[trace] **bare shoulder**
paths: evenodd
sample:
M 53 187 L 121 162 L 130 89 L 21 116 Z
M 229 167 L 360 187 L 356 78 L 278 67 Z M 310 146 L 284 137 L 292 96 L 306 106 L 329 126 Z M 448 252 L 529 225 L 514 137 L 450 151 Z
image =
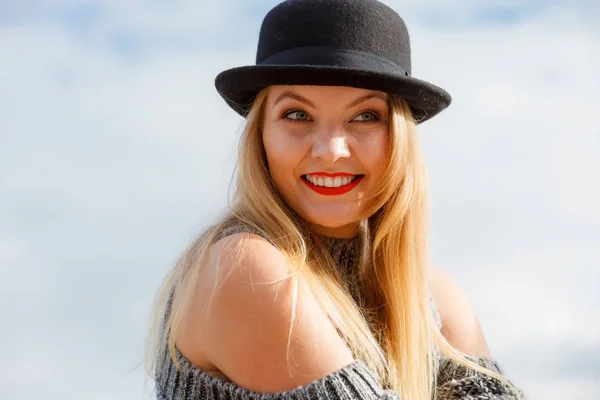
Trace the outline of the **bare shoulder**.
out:
M 181 335 L 185 349 L 180 349 L 184 355 L 197 355 L 207 367 L 216 371 L 235 383 L 250 390 L 274 393 L 310 383 L 351 363 L 352 356 L 329 319 L 302 280 L 293 278 L 286 257 L 277 249 L 261 237 L 251 234 L 234 234 L 212 245 L 204 271 L 199 281 L 194 303 L 186 317 L 187 324 Z M 216 291 L 211 290 L 218 284 Z
M 453 278 L 447 273 L 441 269 L 436 267 L 431 267 L 430 272 L 430 279 L 432 292 L 442 320 L 442 327 L 441 332 L 449 343 L 458 350 L 467 354 L 490 357 L 490 351 L 485 338 L 482 328 L 470 302 L 463 291 Z

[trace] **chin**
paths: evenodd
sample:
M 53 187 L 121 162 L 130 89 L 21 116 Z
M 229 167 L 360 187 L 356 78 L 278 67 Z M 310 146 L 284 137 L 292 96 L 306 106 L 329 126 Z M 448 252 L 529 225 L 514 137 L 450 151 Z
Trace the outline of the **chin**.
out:
M 298 215 L 310 224 L 322 227 L 325 229 L 337 229 L 355 226 L 360 222 L 360 216 L 364 208 L 364 204 L 359 201 L 344 203 L 322 203 L 314 202 L 298 196 L 294 197 L 290 196 L 286 201 L 291 208 L 295 210 Z

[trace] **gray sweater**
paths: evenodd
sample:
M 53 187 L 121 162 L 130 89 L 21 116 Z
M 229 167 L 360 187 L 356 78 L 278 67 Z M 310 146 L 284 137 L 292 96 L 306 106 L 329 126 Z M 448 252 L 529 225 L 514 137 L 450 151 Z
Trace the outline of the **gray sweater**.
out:
M 398 395 L 390 390 L 386 390 L 377 382 L 369 368 L 360 360 L 356 360 L 349 365 L 310 384 L 290 391 L 273 394 L 256 393 L 240 387 L 231 382 L 224 382 L 204 372 L 192 364 L 176 349 L 175 356 L 182 368 L 178 370 L 169 355 L 169 350 L 165 347 L 156 369 L 156 392 L 158 400 L 198 400 L 202 399 L 239 400 L 322 400 L 358 400 L 399 399 Z M 504 383 L 466 368 L 443 356 L 439 356 L 439 365 L 436 388 L 436 400 L 523 400 L 522 394 L 514 395 Z M 322 238 L 333 258 L 350 285 L 350 291 L 357 300 L 359 295 L 355 272 L 360 259 L 364 238 L 360 235 L 353 239 Z M 495 361 L 480 357 L 472 357 L 474 362 L 502 374 L 500 366 Z M 432 300 L 433 310 L 439 325 L 440 317 Z M 228 234 L 241 231 L 233 228 Z

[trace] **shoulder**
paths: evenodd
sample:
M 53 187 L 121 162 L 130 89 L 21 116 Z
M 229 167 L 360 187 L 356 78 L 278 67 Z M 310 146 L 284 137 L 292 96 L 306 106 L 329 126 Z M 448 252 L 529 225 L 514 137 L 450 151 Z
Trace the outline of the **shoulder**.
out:
M 452 277 L 440 268 L 432 267 L 430 270 L 430 281 L 433 296 L 440 314 L 442 325 L 441 332 L 448 342 L 456 349 L 466 354 L 490 357 L 490 353 L 482 328 L 470 302 L 464 292 Z
M 307 384 L 347 365 L 353 361 L 351 354 L 315 298 L 299 276 L 294 274 L 285 255 L 262 237 L 249 233 L 236 233 L 212 244 L 198 284 L 197 294 L 186 318 L 189 322 L 187 332 L 183 332 L 188 353 L 200 351 L 209 364 L 240 386 L 262 392 L 276 392 Z
M 208 283 L 207 278 L 220 278 L 225 285 L 247 283 L 252 283 L 258 280 L 268 281 L 274 279 L 280 280 L 280 284 L 288 283 L 291 272 L 287 258 L 280 251 L 264 238 L 253 232 L 235 232 L 220 239 L 209 247 L 207 256 L 203 271 L 204 275 L 203 284 Z M 277 283 L 272 285 L 263 286 L 263 290 L 270 290 L 278 287 Z M 222 288 L 227 289 L 228 285 Z

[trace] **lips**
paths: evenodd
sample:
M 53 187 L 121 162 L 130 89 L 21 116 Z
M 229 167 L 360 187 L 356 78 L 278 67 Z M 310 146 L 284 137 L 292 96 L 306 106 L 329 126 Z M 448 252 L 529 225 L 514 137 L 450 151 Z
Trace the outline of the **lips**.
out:
M 308 174 L 301 177 L 302 182 L 318 194 L 330 196 L 341 195 L 348 193 L 352 190 L 361 182 L 365 175 L 356 175 L 345 173 L 336 173 L 332 174 L 328 173 L 314 173 L 312 174 Z

